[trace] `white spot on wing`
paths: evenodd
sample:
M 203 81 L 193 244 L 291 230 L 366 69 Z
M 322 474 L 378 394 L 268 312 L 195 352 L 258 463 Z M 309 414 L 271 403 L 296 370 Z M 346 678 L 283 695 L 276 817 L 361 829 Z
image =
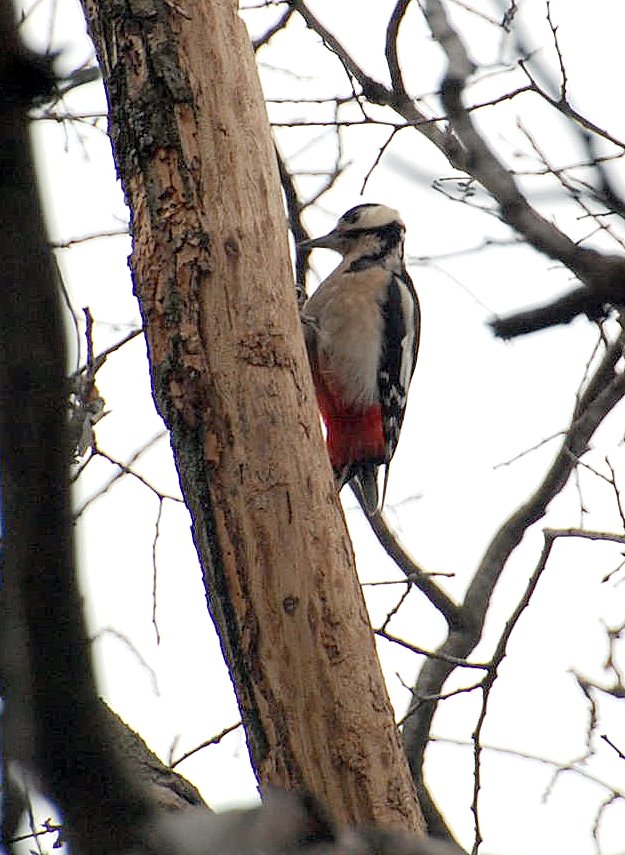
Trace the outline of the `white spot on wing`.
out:
M 396 283 L 398 287 L 401 299 L 402 313 L 405 322 L 406 332 L 402 340 L 401 345 L 400 378 L 401 392 L 406 393 L 410 382 L 414 367 L 415 323 L 415 304 L 414 297 L 410 289 L 400 277 L 396 277 Z

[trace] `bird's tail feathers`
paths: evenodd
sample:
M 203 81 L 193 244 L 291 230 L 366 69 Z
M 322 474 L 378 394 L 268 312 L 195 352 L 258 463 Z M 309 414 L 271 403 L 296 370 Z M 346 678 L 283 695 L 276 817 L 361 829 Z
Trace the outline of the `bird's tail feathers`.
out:
M 368 462 L 354 464 L 341 470 L 335 470 L 335 482 L 338 493 L 348 482 L 367 516 L 371 517 L 380 512 L 383 507 L 386 493 L 388 478 L 388 464 L 385 465 L 385 471 L 382 496 L 380 501 L 378 478 L 379 465 Z
M 367 516 L 371 517 L 378 513 L 381 509 L 378 486 L 378 466 L 370 464 L 365 464 L 358 466 L 353 476 L 353 482 L 359 496 L 360 502 Z
M 385 468 L 384 475 L 382 493 L 380 504 L 380 511 L 383 509 L 385 502 L 386 495 L 388 483 L 389 471 L 390 467 L 388 462 L 385 463 L 384 470 Z

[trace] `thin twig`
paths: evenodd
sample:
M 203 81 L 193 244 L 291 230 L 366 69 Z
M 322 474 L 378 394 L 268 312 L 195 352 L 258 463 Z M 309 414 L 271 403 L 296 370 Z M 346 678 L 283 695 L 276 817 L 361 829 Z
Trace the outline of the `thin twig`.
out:
M 218 744 L 226 736 L 242 726 L 242 722 L 238 722 L 235 724 L 224 728 L 221 732 L 180 756 L 178 759 L 171 761 L 169 765 L 172 770 L 181 763 L 203 749 L 212 745 Z

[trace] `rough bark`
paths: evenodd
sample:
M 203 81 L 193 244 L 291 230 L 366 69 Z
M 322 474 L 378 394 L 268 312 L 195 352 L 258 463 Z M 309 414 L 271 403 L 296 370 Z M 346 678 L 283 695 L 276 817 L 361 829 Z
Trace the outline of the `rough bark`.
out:
M 389 823 L 420 831 L 422 820 L 394 722 L 323 445 L 297 313 L 275 157 L 250 43 L 232 0 L 166 3 L 159 0 L 85 0 L 86 12 L 103 69 L 111 110 L 111 133 L 118 167 L 132 212 L 134 283 L 146 327 L 155 401 L 169 428 L 183 491 L 193 519 L 193 534 L 205 577 L 208 602 L 236 688 L 253 763 L 261 783 L 309 790 L 330 807 L 339 821 Z
M 110 746 L 114 747 L 117 756 L 123 758 L 124 770 L 128 778 L 140 789 L 154 814 L 180 812 L 192 807 L 210 811 L 197 788 L 181 775 L 162 762 L 159 757 L 150 750 L 140 735 L 136 732 L 100 699 L 97 705 L 102 714 L 102 720 L 105 724 L 107 738 Z

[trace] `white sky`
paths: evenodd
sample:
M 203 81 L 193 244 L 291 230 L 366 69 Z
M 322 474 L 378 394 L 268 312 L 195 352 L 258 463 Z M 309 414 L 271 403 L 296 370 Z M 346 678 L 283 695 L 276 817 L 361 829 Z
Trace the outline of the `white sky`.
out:
M 570 276 L 529 249 L 508 247 L 410 267 L 423 309 L 423 338 L 402 439 L 391 470 L 388 514 L 406 546 L 426 569 L 455 573 L 441 584 L 456 598 L 461 596 L 494 529 L 538 482 L 556 447 L 552 442 L 508 467 L 493 467 L 565 427 L 583 371 L 597 336 L 585 320 L 509 344 L 494 341 L 484 324 L 490 315 L 548 299 L 570 285 Z M 83 515 L 78 528 L 81 572 L 92 632 L 111 627 L 128 639 L 156 675 L 158 696 L 150 674 L 124 642 L 108 632 L 96 642 L 102 690 L 112 707 L 165 758 L 175 739 L 177 757 L 239 718 L 210 620 L 184 508 L 166 501 L 157 547 L 157 614 L 161 640 L 158 646 L 152 624 L 152 551 L 158 502 L 139 482 L 125 477 Z M 550 566 L 514 635 L 490 702 L 484 742 L 566 763 L 583 754 L 588 711 L 570 669 L 601 681 L 606 648 L 603 622 L 613 626 L 624 619 L 623 571 L 604 585 L 600 580 L 620 562 L 618 545 L 558 542 Z M 483 774 L 482 822 L 483 852 L 586 855 L 596 852 L 589 829 L 606 790 L 571 773 L 561 776 L 546 803 L 541 800 L 553 770 L 527 761 L 486 753 Z M 454 175 L 441 156 L 415 132 L 403 131 L 371 177 L 362 201 L 381 201 L 400 210 L 407 224 L 407 253 L 414 258 L 439 255 L 510 235 L 497 220 L 431 190 L 431 180 Z M 106 136 L 101 130 L 45 122 L 34 129 L 53 241 L 119 228 L 127 219 Z M 620 0 L 553 0 L 551 7 L 565 58 L 573 106 L 618 137 L 625 138 L 621 88 L 625 8 Z M 81 244 L 57 254 L 76 308 L 89 306 L 95 319 L 96 350 L 107 347 L 140 322 L 126 264 L 130 240 L 118 237 Z M 98 425 L 99 445 L 122 461 L 162 428 L 151 401 L 143 341 L 138 339 L 110 359 L 97 377 L 110 414 Z M 327 59 L 312 36 L 298 23 L 275 40 L 275 52 L 261 54 L 267 93 L 309 97 L 349 92 L 338 63 Z M 515 166 L 534 166 L 518 118 L 558 164 L 575 162 L 582 154 L 562 133 L 563 124 L 530 95 L 505 108 L 479 111 L 479 121 L 500 154 Z M 215 808 L 253 800 L 256 790 L 240 730 L 179 766 Z M 373 75 L 385 79 L 384 28 L 392 3 L 368 4 L 364 22 L 361 2 L 319 0 L 309 5 Z M 440 742 L 428 749 L 427 775 L 434 794 L 465 846 L 472 845 L 472 762 L 470 749 Z M 360 201 L 360 187 L 385 133 L 355 129 L 344 132 L 344 159 L 354 163 L 337 187 L 306 220 L 314 235 L 328 230 L 340 213 Z M 512 558 L 496 594 L 486 636 L 474 659 L 485 659 L 534 566 L 543 542 L 539 529 L 528 536 Z M 416 95 L 435 91 L 443 64 L 414 3 L 401 34 L 409 87 Z M 348 496 L 345 500 L 362 582 L 399 579 Z M 72 69 L 91 54 L 80 11 L 74 0 L 57 0 L 54 46 L 63 48 L 62 69 Z M 416 644 L 432 649 L 442 638 L 443 625 L 419 592 L 413 592 L 390 629 Z M 380 643 L 380 653 L 398 718 L 404 713 L 418 664 L 413 656 Z M 474 693 L 444 702 L 433 726 L 436 736 L 467 741 L 474 726 L 479 697 Z M 555 73 L 557 66 L 542 0 L 519 0 L 528 44 Z M 492 26 L 454 7 L 453 15 L 469 39 L 474 59 L 492 65 L 502 48 Z M 161 439 L 134 467 L 162 491 L 179 495 L 167 439 Z M 624 470 L 622 406 L 593 440 L 592 464 L 600 468 L 607 452 L 618 473 Z M 553 187 L 527 180 L 528 189 L 540 187 L 540 208 L 576 239 L 591 231 L 576 209 L 559 204 Z M 591 528 L 619 529 L 607 486 L 589 474 L 583 481 Z M 607 810 L 600 838 L 604 853 L 624 852 L 625 803 Z M 625 790 L 625 763 L 605 746 L 587 770 Z M 565 527 L 579 524 L 579 500 L 573 488 L 555 502 L 546 524 Z M 76 493 L 78 506 L 115 472 L 104 460 L 92 461 Z M 404 588 L 364 588 L 376 626 Z M 623 747 L 622 704 L 603 703 L 600 728 Z M 105 101 L 94 84 L 67 99 L 72 111 L 105 110 Z M 297 169 L 316 169 L 332 144 L 325 138 L 296 157 Z M 284 153 L 293 155 L 311 135 L 306 131 L 288 131 L 279 138 Z M 33 31 L 47 40 L 50 6 L 42 2 L 32 20 Z M 475 87 L 475 99 L 487 98 L 507 81 L 489 77 Z M 316 275 L 325 277 L 337 259 L 324 250 L 313 257 Z M 474 0 L 475 8 L 498 18 L 496 3 Z M 297 79 L 277 69 L 304 69 L 309 79 Z M 250 17 L 250 26 L 262 31 L 264 22 Z M 447 688 L 467 678 L 456 674 Z

